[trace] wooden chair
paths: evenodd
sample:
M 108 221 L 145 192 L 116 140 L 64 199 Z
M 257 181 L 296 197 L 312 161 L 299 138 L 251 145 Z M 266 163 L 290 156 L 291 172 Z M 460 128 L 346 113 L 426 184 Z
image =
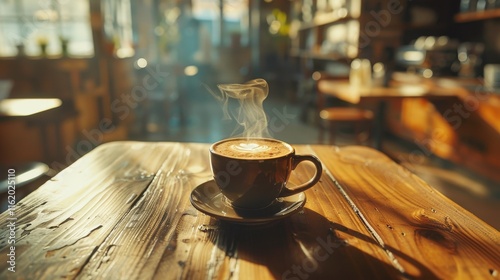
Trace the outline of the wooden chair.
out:
M 371 137 L 371 128 L 374 117 L 374 113 L 370 110 L 351 105 L 335 106 L 327 106 L 326 101 L 328 97 L 325 93 L 321 92 L 318 85 L 325 80 L 345 80 L 349 77 L 336 77 L 320 72 L 314 72 L 313 77 L 316 83 L 317 103 L 317 107 L 319 114 L 319 133 L 318 142 L 324 144 L 325 132 L 328 132 L 329 138 L 329 144 L 333 144 L 341 126 L 353 126 L 357 144 L 362 144 Z
M 67 151 L 64 148 L 64 141 L 63 125 L 66 120 L 73 120 L 73 141 L 78 140 L 78 135 L 81 131 L 79 120 L 80 112 L 77 107 L 74 99 L 70 98 L 61 98 L 62 103 L 61 106 L 50 110 L 38 113 L 38 114 L 26 117 L 26 122 L 27 126 L 40 129 L 44 162 L 50 162 L 63 160 L 64 156 Z

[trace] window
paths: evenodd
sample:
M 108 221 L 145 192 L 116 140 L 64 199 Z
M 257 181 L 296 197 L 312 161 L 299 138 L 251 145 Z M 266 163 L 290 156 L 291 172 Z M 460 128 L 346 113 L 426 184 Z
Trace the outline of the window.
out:
M 131 9 L 131 5 L 130 0 L 102 0 L 102 12 L 104 16 L 104 32 L 106 37 L 106 41 L 112 43 L 114 49 L 109 51 L 113 52 L 118 57 L 130 57 L 134 55 L 133 41 L 134 41 L 132 28 Z
M 63 54 L 67 54 L 71 56 L 92 56 L 94 52 L 92 33 L 89 16 L 89 0 L 0 0 L 0 43 L 0 56 L 13 56 L 17 55 L 38 56 L 42 55 L 55 56 Z
M 229 46 L 231 43 L 231 37 L 237 35 L 241 45 L 245 46 L 248 45 L 249 37 L 249 21 L 248 0 L 193 0 L 193 17 L 200 21 L 205 26 L 206 26 L 212 36 L 212 42 L 214 45 L 225 46 Z M 222 30 L 223 34 L 220 33 L 221 29 L 220 27 L 221 21 L 220 17 L 221 9 L 220 10 L 221 4 L 223 17 L 222 22 Z

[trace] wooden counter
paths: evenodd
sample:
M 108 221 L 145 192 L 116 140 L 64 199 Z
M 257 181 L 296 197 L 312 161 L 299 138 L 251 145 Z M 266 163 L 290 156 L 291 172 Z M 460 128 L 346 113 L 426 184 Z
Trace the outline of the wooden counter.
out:
M 465 166 L 500 183 L 500 175 L 497 171 L 500 167 L 500 109 L 500 95 L 483 87 L 481 80 L 471 79 L 443 78 L 424 78 L 414 75 L 395 73 L 390 87 L 377 87 L 359 88 L 353 87 L 346 81 L 325 80 L 318 83 L 318 89 L 323 95 L 336 97 L 353 104 L 376 104 L 377 120 L 376 129 L 388 131 L 409 141 L 418 147 L 415 152 L 427 156 L 434 154 L 440 157 Z M 381 143 L 383 139 L 375 139 Z
M 251 226 L 226 223 L 197 211 L 189 201 L 192 190 L 212 178 L 209 166 L 208 144 L 174 143 L 113 142 L 100 146 L 71 165 L 30 195 L 17 203 L 12 209 L 0 215 L 0 279 L 11 279 L 280 279 L 494 279 L 500 270 L 500 233 L 438 192 L 423 181 L 372 148 L 352 146 L 341 148 L 317 145 L 295 145 L 298 154 L 316 154 L 323 163 L 324 169 L 320 182 L 306 192 L 306 203 L 300 211 L 271 223 Z M 312 165 L 300 164 L 292 174 L 291 185 L 314 173 Z

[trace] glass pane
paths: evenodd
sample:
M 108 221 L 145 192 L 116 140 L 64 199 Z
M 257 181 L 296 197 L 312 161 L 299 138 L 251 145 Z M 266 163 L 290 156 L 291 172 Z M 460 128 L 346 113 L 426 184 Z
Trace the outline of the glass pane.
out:
M 68 20 L 76 18 L 81 19 L 90 17 L 89 16 L 89 4 L 88 0 L 60 0 L 55 2 L 58 3 L 58 8 L 60 12 L 63 21 L 64 20 Z
M 89 14 L 89 0 L 0 0 L 0 43 L 0 56 L 10 56 L 18 53 L 16 46 L 22 43 L 25 54 L 29 56 L 38 56 L 43 55 L 54 56 L 62 54 L 62 38 L 69 40 L 67 45 L 69 55 L 90 56 L 94 54 L 92 34 L 90 25 Z M 61 11 L 63 17 L 59 17 Z M 125 12 L 130 12 L 130 8 Z M 124 2 L 129 4 L 128 0 Z
M 118 2 L 116 14 L 116 20 L 118 25 L 123 26 L 127 25 L 131 25 L 131 6 L 129 1 L 127 0 L 118 1 Z
M 217 0 L 193 0 L 192 3 L 193 3 L 192 10 L 193 17 L 200 20 L 214 20 L 218 19 L 220 14 L 219 1 Z
M 52 6 L 52 1 L 28 0 L 22 0 L 22 15 L 30 17 L 33 21 L 40 22 L 53 22 L 58 20 L 58 13 L 53 4 Z
M 224 45 L 230 45 L 235 46 L 246 45 L 248 42 L 248 23 L 249 19 L 248 2 L 247 0 L 226 0 L 224 2 L 223 9 L 224 21 L 223 21 L 225 33 L 223 37 Z
M 26 16 L 19 16 L 17 20 L 19 27 L 19 31 L 20 37 L 22 41 L 29 39 L 34 34 L 43 35 L 47 36 L 54 33 L 59 31 L 59 26 L 57 22 L 43 21 L 37 21 L 32 18 L 34 17 Z
M 243 19 L 241 18 L 246 18 L 248 14 L 248 1 L 244 0 L 228 0 L 224 1 L 223 9 L 224 19 L 226 21 L 239 21 Z
M 20 3 L 17 2 L 20 0 L 0 0 L 0 17 L 14 16 L 20 14 Z
M 104 31 L 108 43 L 112 44 L 117 56 L 122 57 L 127 57 L 133 55 L 134 49 L 133 51 L 134 40 L 132 27 L 131 10 L 130 0 L 106 0 L 101 2 L 104 18 Z M 160 32 L 160 29 L 159 29 L 154 32 Z
M 220 13 L 219 0 L 193 0 L 192 10 L 192 14 L 193 18 L 199 21 L 201 26 L 200 32 L 203 32 L 203 36 L 210 37 L 209 39 L 213 45 L 219 45 L 221 37 L 220 30 L 221 22 L 220 17 Z
M 33 31 L 27 35 L 27 39 L 25 41 L 25 51 L 28 56 L 39 56 L 43 55 L 43 47 L 47 55 L 55 55 L 60 53 L 59 38 L 58 31 L 55 24 L 46 22 L 47 23 L 40 24 L 38 29 L 31 30 Z
M 2 21 L 4 22 L 0 22 L 0 42 L 2 42 L 0 45 L 0 56 L 15 56 L 18 52 L 15 46 L 22 42 L 22 38 L 20 33 L 20 29 L 19 25 L 15 22 L 8 22 Z
M 113 40 L 114 28 L 113 10 L 114 5 L 112 4 L 115 2 L 108 0 L 103 0 L 101 3 L 101 8 L 103 20 L 103 25 L 104 32 L 108 40 Z
M 89 22 L 80 21 L 82 22 L 77 22 L 65 23 L 64 27 L 64 31 L 67 35 L 68 41 L 68 54 L 71 56 L 92 56 L 94 53 L 92 33 Z

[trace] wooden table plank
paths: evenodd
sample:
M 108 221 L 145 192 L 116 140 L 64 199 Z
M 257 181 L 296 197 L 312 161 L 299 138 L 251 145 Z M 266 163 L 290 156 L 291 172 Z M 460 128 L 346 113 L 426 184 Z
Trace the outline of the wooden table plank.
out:
M 359 211 L 369 230 L 380 239 L 381 246 L 393 254 L 409 276 L 414 277 L 449 279 L 463 278 L 470 279 L 485 279 L 497 274 L 500 269 L 500 237 L 499 232 L 441 194 L 410 172 L 375 150 L 362 147 L 351 147 L 339 149 L 315 146 L 314 150 L 321 155 L 321 160 L 331 172 L 348 198 Z
M 58 278 L 71 278 L 77 275 L 80 270 L 93 255 L 98 245 L 104 240 L 149 184 L 155 172 L 168 154 L 175 146 L 151 144 L 147 152 L 143 150 L 144 144 L 132 144 L 125 146 L 114 144 L 108 144 L 100 147 L 82 158 L 69 168 L 64 170 L 37 190 L 18 203 L 11 217 L 9 211 L 0 214 L 0 271 L 0 278 L 5 279 L 9 275 L 7 257 L 11 245 L 16 246 L 16 277 L 29 279 Z M 16 244 L 8 244 L 5 237 L 9 235 L 8 218 L 16 217 Z M 141 157 L 148 160 L 136 161 Z
M 347 279 L 381 279 L 396 278 L 402 274 L 391 264 L 385 252 L 379 247 L 360 222 L 340 194 L 335 192 L 331 179 L 325 173 L 320 183 L 307 192 L 308 200 L 303 211 L 279 223 L 264 228 L 253 228 L 237 227 L 222 223 L 215 223 L 213 230 L 220 236 L 215 245 L 234 258 L 225 265 L 213 265 L 220 268 L 215 275 L 219 275 L 228 269 L 235 272 L 234 278 L 247 279 L 311 279 L 339 277 Z M 307 178 L 314 172 L 313 166 L 299 165 L 296 170 Z M 311 152 L 309 148 L 299 147 L 298 152 Z M 202 262 L 194 258 L 191 263 Z M 297 181 L 299 176 L 295 176 L 291 181 Z
M 186 230 L 193 230 L 193 222 L 198 214 L 190 204 L 189 195 L 192 189 L 197 185 L 210 179 L 210 175 L 206 145 L 197 145 L 179 144 L 169 150 L 168 156 L 159 168 L 152 182 L 142 196 L 134 206 L 115 227 L 113 231 L 99 248 L 82 272 L 84 278 L 95 279 L 96 277 L 109 278 L 150 279 L 158 268 L 158 264 L 162 259 L 164 266 L 160 267 L 172 275 L 181 275 L 183 267 L 182 262 L 184 251 L 177 250 L 185 240 L 178 240 L 179 234 Z M 143 163 L 148 158 L 139 156 L 136 160 Z M 187 227 L 184 220 L 188 220 L 191 225 Z M 144 147 L 143 151 L 148 151 L 148 147 Z M 124 270 L 123 266 L 129 268 Z
M 399 273 L 391 264 L 384 251 L 380 249 L 348 206 L 342 204 L 334 198 L 314 203 L 316 197 L 326 197 L 312 192 L 310 200 L 324 213 L 330 213 L 330 220 L 314 210 L 306 209 L 300 214 L 288 221 L 261 228 L 251 228 L 222 223 L 195 210 L 189 203 L 188 197 L 193 188 L 210 178 L 208 155 L 208 145 L 194 146 L 183 146 L 177 148 L 164 164 L 137 205 L 142 206 L 140 211 L 134 208 L 122 219 L 85 267 L 81 275 L 85 278 L 123 276 L 131 279 L 155 277 L 153 278 L 225 279 L 238 276 L 242 279 L 287 278 L 313 275 L 343 275 L 347 277 L 363 278 L 377 276 L 382 279 L 393 277 Z M 300 165 L 297 172 L 305 176 L 311 176 L 313 171 L 310 166 Z M 129 227 L 131 220 L 141 221 L 156 231 L 146 232 L 144 226 Z M 329 177 L 323 177 L 323 188 L 329 192 L 335 190 Z M 346 212 L 341 220 L 331 211 L 338 206 Z M 349 233 L 349 229 L 363 237 L 364 241 Z M 188 164 L 181 161 L 187 158 L 194 160 Z M 314 251 L 319 254 L 320 260 L 314 259 Z M 384 269 L 373 263 L 384 263 Z M 185 170 L 195 167 L 196 173 Z M 349 269 L 355 264 L 360 269 Z M 343 198 L 338 193 L 336 199 Z M 191 152 L 189 158 L 184 155 Z M 283 255 L 283 250 L 290 253 Z M 119 268 L 128 267 L 126 271 Z M 322 266 L 317 266 L 321 260 Z M 120 275 L 120 271 L 127 274 Z
M 406 277 L 430 277 L 485 276 L 484 267 L 498 271 L 498 233 L 436 192 L 414 176 L 372 149 L 353 147 L 338 149 L 327 146 L 295 146 L 299 154 L 315 153 L 323 162 L 325 169 L 320 182 L 306 192 L 307 203 L 301 212 L 273 224 L 253 227 L 237 226 L 219 221 L 196 210 L 189 202 L 189 195 L 194 188 L 212 177 L 209 166 L 208 144 L 117 142 L 103 145 L 85 156 L 18 204 L 15 214 L 17 218 L 16 278 L 148 279 L 311 279 L 326 278 L 363 279 L 397 279 Z M 6 241 L 8 212 L 4 212 L 0 226 L 0 277 L 12 276 L 7 271 L 6 255 L 9 250 Z M 290 184 L 297 183 L 311 177 L 315 168 L 302 162 L 292 174 Z M 392 203 L 387 203 L 392 198 L 399 198 Z

